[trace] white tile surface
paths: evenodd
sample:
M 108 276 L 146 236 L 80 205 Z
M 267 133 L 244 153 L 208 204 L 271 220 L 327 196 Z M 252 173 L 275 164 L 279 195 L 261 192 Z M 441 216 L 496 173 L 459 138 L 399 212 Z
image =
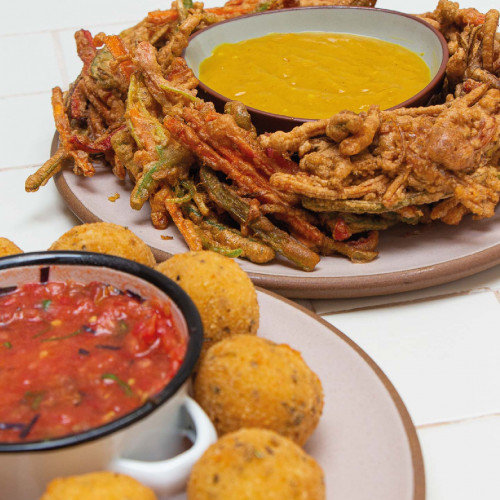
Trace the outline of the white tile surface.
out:
M 24 188 L 24 181 L 28 175 L 34 172 L 36 168 L 20 168 L 8 170 L 0 170 L 0 236 L 8 238 L 15 243 L 25 252 L 32 251 L 46 250 L 57 238 L 79 222 L 67 208 L 58 193 L 52 180 L 47 185 L 34 193 L 25 193 Z
M 427 493 L 427 500 L 498 500 L 500 496 L 500 416 L 494 416 L 463 422 L 426 428 L 418 429 L 418 435 L 422 447 L 426 471 Z
M 57 61 L 53 37 L 51 33 L 45 32 L 41 33 L 0 37 L 0 67 L 5 68 L 0 79 L 0 97 L 48 91 L 53 87 L 61 84 L 61 73 Z
M 462 418 L 500 412 L 500 337 L 499 332 L 500 304 L 494 293 L 485 293 L 434 300 L 401 306 L 325 316 L 328 320 L 362 347 L 379 365 L 391 380 L 400 393 L 417 425 L 432 422 L 442 422 Z
M 0 138 L 0 144 L 2 151 L 0 155 L 0 168 L 24 166 L 35 164 L 41 164 L 49 158 L 51 141 L 55 130 L 49 92 L 41 92 L 43 93 L 4 98 L 0 98 Z
M 75 30 L 89 26 L 107 23 L 126 23 L 130 25 L 134 25 L 145 17 L 148 11 L 170 8 L 171 2 L 165 2 L 156 0 L 128 1 L 119 2 L 110 0 L 88 0 L 81 2 L 58 0 L 29 1 L 21 2 L 9 2 L 2 0 L 2 5 L 8 2 L 8 8 L 2 8 L 2 14 L 0 18 L 0 34 L 25 33 L 70 28 Z

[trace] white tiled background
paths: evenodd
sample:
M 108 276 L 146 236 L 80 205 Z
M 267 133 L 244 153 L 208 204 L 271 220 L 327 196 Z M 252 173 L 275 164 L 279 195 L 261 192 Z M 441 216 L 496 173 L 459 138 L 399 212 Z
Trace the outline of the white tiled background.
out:
M 428 500 L 500 500 L 500 265 L 470 278 L 424 290 L 395 295 L 360 299 L 301 301 L 333 324 L 366 350 L 390 378 L 407 406 L 420 438 L 426 470 Z M 93 32 L 116 33 L 142 19 L 147 11 L 169 7 L 170 2 L 155 0 L 132 1 L 90 0 L 83 2 L 56 0 L 25 0 L 14 2 L 2 2 L 0 23 L 0 235 L 11 239 L 26 251 L 46 249 L 57 237 L 78 222 L 61 200 L 52 182 L 36 193 L 27 194 L 24 190 L 24 179 L 47 159 L 54 131 L 50 103 L 50 89 L 57 84 L 65 89 L 81 68 L 74 47 L 73 32 L 83 27 Z M 437 1 L 402 1 L 379 0 L 377 7 L 422 13 L 433 9 Z M 461 6 L 474 6 L 484 12 L 490 8 L 499 8 L 498 0 L 461 1 Z M 211 0 L 206 6 L 218 5 L 215 0 Z

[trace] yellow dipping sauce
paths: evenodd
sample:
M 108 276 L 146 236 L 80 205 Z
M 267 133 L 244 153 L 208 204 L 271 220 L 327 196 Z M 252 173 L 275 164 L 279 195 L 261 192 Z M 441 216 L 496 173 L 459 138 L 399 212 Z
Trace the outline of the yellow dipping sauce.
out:
M 392 107 L 410 98 L 424 88 L 430 81 L 430 69 L 419 55 L 399 45 L 373 38 L 355 35 L 318 32 L 305 32 L 285 34 L 274 33 L 232 44 L 224 43 L 215 48 L 211 56 L 202 61 L 199 70 L 199 79 L 210 88 L 232 100 L 238 100 L 251 107 L 278 114 L 302 118 L 327 118 L 342 110 L 363 111 L 373 104 L 378 104 L 383 110 Z

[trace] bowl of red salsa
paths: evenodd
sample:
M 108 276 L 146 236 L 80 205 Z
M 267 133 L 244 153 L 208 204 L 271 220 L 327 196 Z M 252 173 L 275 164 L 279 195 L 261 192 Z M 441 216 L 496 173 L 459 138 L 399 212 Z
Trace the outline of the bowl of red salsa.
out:
M 20 500 L 37 494 L 43 482 L 62 474 L 72 474 L 107 468 L 142 476 L 133 472 L 152 461 L 170 467 L 173 450 L 168 450 L 171 434 L 179 433 L 178 424 L 182 404 L 192 420 L 198 420 L 197 432 L 203 435 L 207 444 L 215 438 L 213 430 L 195 404 L 187 395 L 187 384 L 200 354 L 203 337 L 201 319 L 192 301 L 176 283 L 153 269 L 129 260 L 107 255 L 83 252 L 42 252 L 17 255 L 0 259 L 0 468 L 0 484 L 11 483 L 11 497 Z M 28 479 L 8 466 L 14 464 L 29 468 L 32 477 Z M 158 492 L 171 486 L 159 484 Z

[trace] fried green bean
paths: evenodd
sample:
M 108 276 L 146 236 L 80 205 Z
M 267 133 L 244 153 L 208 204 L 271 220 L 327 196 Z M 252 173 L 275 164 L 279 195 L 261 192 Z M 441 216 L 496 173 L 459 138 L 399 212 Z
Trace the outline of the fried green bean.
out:
M 219 249 L 223 248 L 227 251 L 226 255 L 233 256 L 232 252 L 238 251 L 238 256 L 260 264 L 268 262 L 274 259 L 276 255 L 274 250 L 269 246 L 253 237 L 245 236 L 240 231 L 221 222 L 212 215 L 204 217 L 197 207 L 192 204 L 187 204 L 183 206 L 183 210 L 197 225 L 204 233 L 206 239 L 207 233 L 211 238 L 203 240 L 204 249 L 214 250 L 225 253 Z
M 64 161 L 69 157 L 69 153 L 64 148 L 60 147 L 52 157 L 48 160 L 33 174 L 28 177 L 25 182 L 25 190 L 28 192 L 36 192 L 41 186 L 45 185 L 50 178 L 62 168 Z
M 417 206 L 436 202 L 452 196 L 452 193 L 417 193 L 407 195 L 406 197 L 394 205 L 390 207 L 385 206 L 382 202 L 362 200 L 331 200 L 315 198 L 303 198 L 302 203 L 303 207 L 315 212 L 344 212 L 362 214 L 377 214 L 397 211 L 398 210 L 412 205 Z
M 205 186 L 210 197 L 215 203 L 231 215 L 239 224 L 249 227 L 255 236 L 302 269 L 308 271 L 313 270 L 319 261 L 319 255 L 314 252 L 284 231 L 275 226 L 269 219 L 261 215 L 252 216 L 250 204 L 230 190 L 228 186 L 219 181 L 214 172 L 203 166 L 200 170 L 200 177 L 202 182 Z

